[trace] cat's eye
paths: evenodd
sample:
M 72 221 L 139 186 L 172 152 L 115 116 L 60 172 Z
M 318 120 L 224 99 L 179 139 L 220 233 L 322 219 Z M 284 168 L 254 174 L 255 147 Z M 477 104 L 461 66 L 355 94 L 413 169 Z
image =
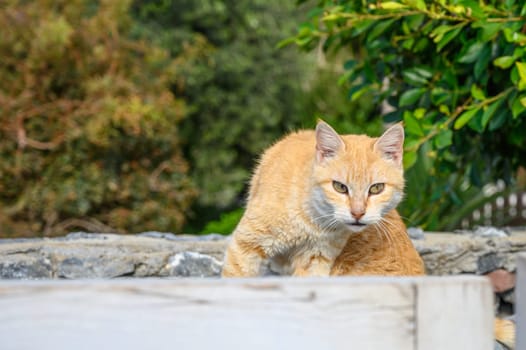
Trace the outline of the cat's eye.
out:
M 335 191 L 343 194 L 348 192 L 348 190 L 347 186 L 337 181 L 333 181 L 333 187 L 335 190 Z
M 369 189 L 369 193 L 370 195 L 374 195 L 378 194 L 382 192 L 384 188 L 384 184 L 382 183 L 377 183 L 372 185 L 371 185 Z

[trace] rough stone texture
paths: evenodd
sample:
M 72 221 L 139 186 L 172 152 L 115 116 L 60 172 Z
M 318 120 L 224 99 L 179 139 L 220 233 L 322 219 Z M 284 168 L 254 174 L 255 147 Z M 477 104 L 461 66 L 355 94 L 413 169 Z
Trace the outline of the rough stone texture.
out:
M 52 239 L 0 239 L 0 278 L 97 278 L 171 276 L 218 276 L 228 238 L 215 234 L 203 236 L 177 235 L 171 233 L 149 232 L 137 235 L 100 234 L 76 232 L 66 236 Z M 512 272 L 515 270 L 515 254 L 520 251 L 526 251 L 526 231 L 516 231 L 505 235 L 434 233 L 417 234 L 418 238 L 413 240 L 415 246 L 425 261 L 427 273 L 431 275 L 445 275 L 469 273 L 483 275 L 499 269 Z M 512 300 L 513 296 L 506 295 L 506 300 Z
M 161 274 L 165 273 L 170 276 L 193 277 L 212 277 L 221 275 L 222 263 L 215 259 L 207 255 L 193 252 L 181 252 L 183 253 L 178 253 L 169 259 L 168 263 L 163 270 Z
M 500 236 L 494 236 L 490 237 L 464 233 L 460 234 L 446 233 L 426 233 L 424 240 L 414 240 L 413 242 L 416 248 L 424 260 L 427 273 L 431 275 L 445 275 L 469 273 L 482 275 L 498 269 L 503 269 L 509 271 L 515 271 L 515 256 L 517 252 L 526 251 L 526 231 L 515 231 L 504 237 Z
M 125 235 L 81 233 L 77 232 L 63 237 L 48 239 L 0 240 L 0 278 L 13 279 L 66 278 L 70 279 L 85 278 L 144 277 L 159 276 L 219 276 L 223 254 L 227 240 L 217 235 L 196 237 L 185 235 L 180 236 L 165 234 Z M 173 266 L 173 257 L 182 252 L 193 252 L 186 255 L 184 261 L 187 267 Z

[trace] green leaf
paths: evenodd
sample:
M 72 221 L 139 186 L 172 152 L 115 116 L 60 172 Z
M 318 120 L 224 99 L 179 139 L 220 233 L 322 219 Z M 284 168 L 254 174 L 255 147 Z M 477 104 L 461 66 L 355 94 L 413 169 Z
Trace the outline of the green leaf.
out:
M 473 22 L 475 23 L 471 26 L 474 28 L 479 28 L 481 29 L 480 34 L 480 40 L 484 42 L 486 42 L 492 40 L 502 28 L 502 24 L 500 23 L 492 23 L 484 22 L 483 24 L 479 24 L 479 22 Z
M 401 95 L 399 102 L 399 107 L 403 107 L 405 106 L 412 105 L 416 102 L 418 101 L 425 91 L 425 89 L 421 88 L 414 88 L 416 89 L 412 89 L 408 90 Z
M 387 1 L 385 2 L 380 2 L 378 5 L 379 8 L 387 10 L 394 10 L 407 8 L 407 5 L 402 4 L 397 2 L 391 1 Z
M 350 101 L 353 102 L 360 98 L 360 97 L 370 89 L 370 87 L 369 85 L 365 85 L 365 86 L 358 88 L 357 90 L 353 92 L 351 91 L 349 95 L 350 95 Z
M 504 124 L 508 117 L 509 113 L 509 112 L 506 107 L 498 111 L 494 117 L 490 120 L 488 129 L 491 131 L 497 130 L 499 128 Z
M 484 19 L 487 17 L 486 13 L 477 0 L 458 0 L 458 4 L 464 6 L 464 7 L 469 9 L 466 14 L 470 17 L 480 20 Z
M 407 133 L 419 136 L 424 136 L 424 133 L 421 126 L 419 121 L 413 116 L 411 112 L 407 111 L 405 112 L 404 113 L 404 123 Z
M 452 30 L 448 32 L 438 41 L 437 46 L 437 52 L 439 52 L 452 40 L 460 33 L 463 27 L 464 26 L 459 26 L 459 27 Z
M 346 71 L 338 78 L 337 85 L 341 86 L 353 80 L 352 78 L 355 72 L 354 70 L 349 70 L 347 71 Z
M 419 10 L 422 11 L 426 11 L 427 9 L 426 4 L 424 0 L 406 0 L 411 6 L 415 7 Z
M 413 48 L 413 52 L 421 52 L 425 51 L 428 46 L 429 46 L 430 42 L 426 37 L 422 37 L 416 42 Z
M 440 87 L 436 87 L 431 90 L 431 102 L 435 105 L 440 105 L 445 103 L 449 100 L 451 96 L 450 92 Z
M 357 36 L 363 33 L 367 30 L 373 25 L 374 25 L 375 21 L 368 19 L 364 20 L 358 21 L 353 24 L 353 36 Z
M 511 108 L 513 119 L 515 119 L 526 110 L 526 108 L 521 102 L 522 98 L 515 98 L 513 102 Z
M 510 78 L 511 82 L 515 85 L 517 85 L 519 81 L 519 76 L 517 66 L 513 66 L 510 73 Z
M 473 42 L 467 49 L 460 57 L 458 57 L 457 61 L 461 63 L 471 63 L 475 61 L 478 57 L 480 52 L 483 48 L 485 44 L 486 43 L 478 42 Z
M 483 91 L 475 84 L 472 84 L 471 89 L 471 94 L 473 97 L 474 98 L 478 100 L 483 100 L 486 98 Z
M 430 37 L 434 39 L 433 40 L 435 43 L 440 41 L 447 32 L 451 31 L 454 27 L 449 25 L 441 25 L 435 28 L 434 28 L 430 34 Z
M 496 111 L 503 101 L 503 99 L 501 99 L 491 104 L 484 110 L 481 121 L 482 127 L 485 128 L 490 120 L 492 118 Z
M 429 75 L 425 73 L 423 75 L 423 71 L 417 68 L 412 68 L 402 72 L 402 75 L 405 81 L 411 85 L 416 86 L 420 86 L 426 84 L 428 80 L 429 76 Z
M 499 68 L 506 69 L 508 68 L 515 62 L 516 58 L 512 56 L 502 56 L 497 58 L 493 61 L 493 64 Z
M 481 115 L 482 114 L 478 113 L 472 118 L 471 118 L 467 124 L 469 127 L 470 128 L 478 133 L 482 133 L 484 131 L 484 127 L 482 125 L 482 120 Z
M 439 133 L 434 139 L 434 143 L 436 148 L 438 149 L 442 149 L 446 147 L 451 145 L 452 143 L 453 132 L 451 130 L 447 129 Z
M 369 33 L 367 37 L 367 42 L 371 42 L 387 30 L 396 20 L 397 19 L 389 19 L 391 20 L 378 21 L 377 23 Z
M 409 152 L 405 152 L 404 156 L 403 157 L 403 161 L 404 169 L 406 169 L 406 170 L 410 168 L 415 164 L 417 159 L 417 155 L 416 151 L 411 151 Z
M 518 70 L 519 77 L 520 79 L 518 84 L 519 90 L 520 91 L 526 89 L 526 63 L 521 62 L 517 61 L 515 64 Z
M 448 106 L 446 105 L 439 105 L 439 111 L 444 114 L 446 115 L 450 115 L 450 111 Z
M 455 121 L 454 125 L 454 129 L 457 130 L 461 128 L 467 123 L 480 111 L 480 107 L 476 107 L 478 108 L 469 109 L 462 113 Z
M 410 51 L 413 47 L 415 41 L 414 38 L 408 38 L 410 39 L 403 40 L 401 46 L 405 49 Z
M 281 49 L 293 43 L 296 43 L 297 39 L 296 37 L 291 37 L 282 40 L 278 42 L 276 47 L 279 49 Z
M 433 72 L 430 68 L 423 66 L 418 66 L 420 67 L 415 67 L 411 70 L 414 72 L 419 75 L 423 78 L 428 79 L 432 77 L 433 76 Z
M 424 116 L 426 112 L 426 109 L 424 108 L 417 108 L 414 112 L 413 114 L 416 119 L 422 119 Z
M 420 139 L 418 138 L 407 137 L 406 141 L 404 143 L 404 148 L 408 150 L 416 147 L 420 143 Z
M 423 23 L 426 17 L 424 14 L 415 14 L 417 15 L 413 15 L 404 17 L 404 23 L 406 23 L 408 27 L 412 30 L 418 29 Z M 407 31 L 406 34 L 408 34 Z
M 518 58 L 522 57 L 526 51 L 526 48 L 518 47 L 514 48 L 513 57 L 517 59 Z
M 485 46 L 475 64 L 474 69 L 475 79 L 478 81 L 484 81 L 487 79 L 484 77 L 488 76 L 488 66 L 491 59 L 491 49 L 489 46 Z

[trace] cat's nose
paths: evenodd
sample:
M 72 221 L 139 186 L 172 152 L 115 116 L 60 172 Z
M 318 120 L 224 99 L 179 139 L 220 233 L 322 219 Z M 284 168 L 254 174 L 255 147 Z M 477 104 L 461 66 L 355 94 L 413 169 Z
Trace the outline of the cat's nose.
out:
M 365 210 L 361 208 L 357 208 L 359 209 L 351 209 L 351 214 L 354 219 L 359 220 L 365 215 Z

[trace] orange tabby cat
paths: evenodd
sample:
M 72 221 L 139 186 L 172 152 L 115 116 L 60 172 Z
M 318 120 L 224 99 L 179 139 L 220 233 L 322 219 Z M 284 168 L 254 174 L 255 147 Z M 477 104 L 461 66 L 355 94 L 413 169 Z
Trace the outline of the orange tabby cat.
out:
M 321 276 L 364 273 L 405 275 L 420 274 L 424 272 L 423 263 L 406 234 L 405 227 L 395 209 L 403 196 L 404 183 L 402 161 L 404 134 L 401 124 L 394 125 L 378 139 L 362 135 L 338 135 L 327 123 L 319 122 L 315 131 L 301 131 L 287 136 L 265 152 L 251 182 L 247 208 L 233 235 L 225 256 L 223 276 L 233 277 L 256 276 L 260 274 L 263 260 L 269 260 L 273 271 L 298 276 Z
M 264 260 L 270 260 L 272 269 L 277 272 L 299 276 L 316 275 L 421 275 L 425 274 L 423 262 L 406 233 L 406 228 L 395 208 L 402 198 L 404 183 L 402 161 L 404 134 L 402 126 L 398 123 L 389 129 L 378 139 L 360 135 L 338 135 L 327 123 L 319 122 L 315 132 L 303 131 L 287 136 L 265 152 L 252 179 L 246 211 L 236 229 L 227 250 L 222 275 L 228 277 L 258 276 Z M 495 319 L 495 338 L 510 347 L 514 344 L 515 326 L 510 320 Z

